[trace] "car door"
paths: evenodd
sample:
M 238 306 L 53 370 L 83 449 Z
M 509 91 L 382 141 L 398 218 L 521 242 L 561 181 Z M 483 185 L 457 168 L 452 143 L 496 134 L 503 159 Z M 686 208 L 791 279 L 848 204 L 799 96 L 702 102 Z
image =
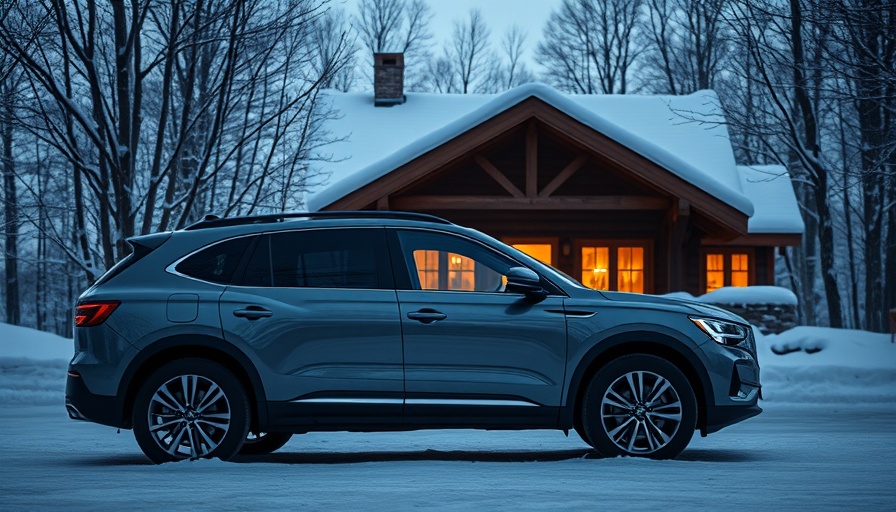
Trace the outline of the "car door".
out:
M 563 313 L 563 296 L 553 295 L 534 300 L 522 294 L 504 291 L 506 270 L 520 264 L 479 242 L 456 234 L 427 230 L 404 229 L 390 232 L 391 252 L 398 256 L 395 268 L 404 343 L 405 379 L 405 416 L 408 421 L 468 423 L 472 425 L 499 425 L 503 423 L 542 425 L 555 422 L 563 383 L 566 354 L 566 325 Z
M 229 286 L 219 301 L 225 339 L 248 344 L 257 357 L 273 424 L 289 423 L 366 422 L 400 421 L 403 392 L 402 343 L 398 309 L 383 227 L 342 229 L 309 229 L 266 234 L 260 238 L 244 267 L 238 286 Z

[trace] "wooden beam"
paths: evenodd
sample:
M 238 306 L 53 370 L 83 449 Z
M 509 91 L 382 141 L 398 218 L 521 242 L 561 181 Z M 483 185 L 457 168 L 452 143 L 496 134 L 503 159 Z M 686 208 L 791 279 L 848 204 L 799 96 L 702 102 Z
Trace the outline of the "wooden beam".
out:
M 538 154 L 538 134 L 536 124 L 534 120 L 530 120 L 527 130 L 526 139 L 526 197 L 532 198 L 537 196 Z
M 589 157 L 588 155 L 580 155 L 570 163 L 549 183 L 539 192 L 538 197 L 548 197 L 560 187 L 564 183 L 588 161 Z
M 475 155 L 474 159 L 480 167 L 514 197 L 519 198 L 525 197 L 523 193 L 500 171 L 490 162 L 484 157 L 480 155 Z
M 558 196 L 546 198 L 509 197 L 503 196 L 406 196 L 404 197 L 393 197 L 390 202 L 395 209 L 404 210 L 474 209 L 495 210 L 532 209 L 539 210 L 667 210 L 671 203 L 667 198 L 644 196 Z
M 377 202 L 376 206 L 377 210 L 389 210 L 389 196 L 387 195 L 383 196 L 377 200 Z
M 716 246 L 761 246 L 776 247 L 799 246 L 802 242 L 802 235 L 797 233 L 783 233 L 781 234 L 751 234 L 745 235 L 731 239 L 723 239 L 705 238 L 701 240 L 701 244 L 705 246 L 709 245 Z

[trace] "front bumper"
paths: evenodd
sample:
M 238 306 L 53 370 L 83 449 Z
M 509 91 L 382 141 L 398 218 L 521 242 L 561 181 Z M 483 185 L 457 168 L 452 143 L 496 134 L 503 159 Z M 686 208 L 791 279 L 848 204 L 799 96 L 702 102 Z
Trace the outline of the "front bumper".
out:
M 751 405 L 725 406 L 708 406 L 706 409 L 706 418 L 705 425 L 701 430 L 701 435 L 705 436 L 718 431 L 725 427 L 729 426 L 760 414 L 763 410 L 755 403 Z
M 88 421 L 119 428 L 130 428 L 130 421 L 124 417 L 124 402 L 116 396 L 97 395 L 89 391 L 82 378 L 70 369 L 66 382 L 65 403 L 66 409 L 71 419 Z

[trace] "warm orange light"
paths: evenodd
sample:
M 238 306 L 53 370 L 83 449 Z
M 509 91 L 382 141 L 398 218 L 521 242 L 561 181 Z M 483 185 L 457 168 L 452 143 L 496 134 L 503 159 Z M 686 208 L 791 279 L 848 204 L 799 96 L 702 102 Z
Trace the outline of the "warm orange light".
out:
M 582 284 L 592 289 L 605 290 L 609 290 L 609 247 L 584 247 L 581 249 L 582 263 Z
M 552 260 L 553 248 L 552 244 L 512 244 L 513 247 L 530 256 L 548 265 L 552 265 Z
M 724 286 L 724 254 L 706 254 L 706 292 L 708 293 L 723 286 Z
M 621 291 L 637 293 L 644 293 L 644 247 L 619 247 L 617 250 L 618 265 L 617 276 L 617 290 Z
M 731 286 L 738 287 L 745 287 L 749 285 L 749 271 L 748 260 L 749 256 L 746 254 L 731 254 Z

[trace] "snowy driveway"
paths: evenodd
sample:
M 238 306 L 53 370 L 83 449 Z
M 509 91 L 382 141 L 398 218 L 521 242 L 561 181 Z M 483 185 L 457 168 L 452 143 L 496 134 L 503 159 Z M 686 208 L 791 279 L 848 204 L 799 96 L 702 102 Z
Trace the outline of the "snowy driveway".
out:
M 280 452 L 264 458 L 227 463 L 216 460 L 149 466 L 129 432 L 68 420 L 61 406 L 6 405 L 0 409 L 0 509 L 133 510 L 268 510 L 281 509 L 344 510 L 388 510 L 418 508 L 445 510 L 694 510 L 892 510 L 896 504 L 896 409 L 891 405 L 798 405 L 765 402 L 766 413 L 706 438 L 696 438 L 678 460 L 594 459 L 579 437 L 550 431 L 496 432 L 454 431 L 366 434 L 326 433 L 297 436 Z

